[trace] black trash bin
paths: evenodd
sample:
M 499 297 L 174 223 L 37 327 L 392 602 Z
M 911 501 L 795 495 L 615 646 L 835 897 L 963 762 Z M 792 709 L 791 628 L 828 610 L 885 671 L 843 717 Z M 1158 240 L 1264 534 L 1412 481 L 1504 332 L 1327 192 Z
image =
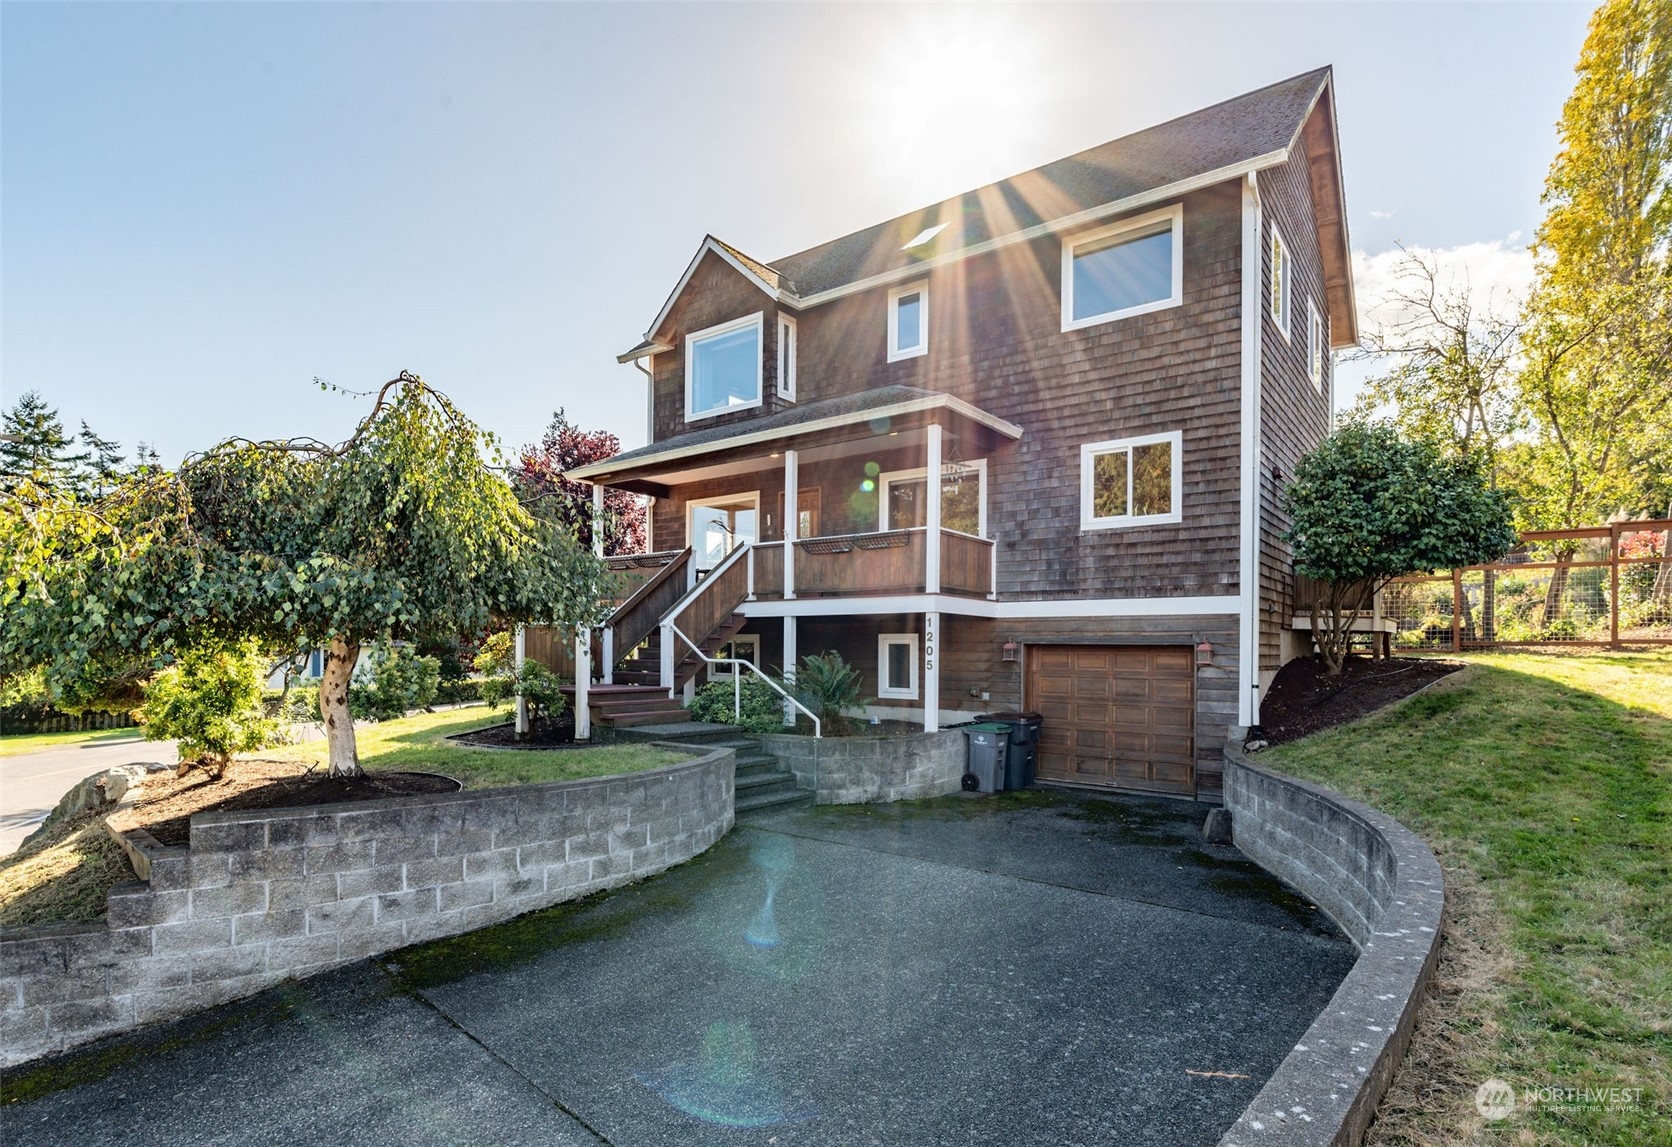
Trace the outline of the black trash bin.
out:
M 1030 787 L 1035 778 L 1037 749 L 1043 719 L 1041 714 L 1032 711 L 995 713 L 981 716 L 980 721 L 1006 725 L 1009 730 L 1009 749 L 1006 761 L 1005 789 L 1020 789 Z

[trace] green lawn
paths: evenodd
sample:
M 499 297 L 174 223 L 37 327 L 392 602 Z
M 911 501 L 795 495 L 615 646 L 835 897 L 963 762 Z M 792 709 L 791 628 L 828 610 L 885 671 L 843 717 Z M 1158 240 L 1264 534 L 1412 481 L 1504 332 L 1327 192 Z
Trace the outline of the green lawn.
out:
M 57 748 L 86 743 L 142 739 L 143 733 L 138 727 L 106 730 L 29 734 L 9 734 L 0 736 L 0 758 L 4 758 L 53 748 Z
M 413 770 L 438 772 L 456 778 L 472 789 L 549 781 L 577 779 L 644 770 L 688 759 L 688 755 L 635 743 L 550 751 L 513 751 L 472 748 L 445 741 L 445 737 L 505 721 L 506 714 L 478 708 L 421 714 L 357 728 L 357 741 L 361 763 L 367 770 Z M 319 741 L 259 752 L 262 758 L 318 762 L 323 769 L 327 761 L 326 743 Z
M 1431 842 L 1447 871 L 1450 896 L 1438 988 L 1400 1077 L 1384 1103 L 1373 1143 L 1672 1144 L 1672 650 L 1653 653 L 1498 654 L 1469 657 L 1469 668 L 1382 714 L 1260 755 L 1275 769 L 1324 783 L 1393 814 Z M 1474 1088 L 1491 1077 L 1517 1088 L 1643 1088 L 1636 1105 L 1521 1106 L 1506 1122 L 1487 1127 L 1474 1109 Z

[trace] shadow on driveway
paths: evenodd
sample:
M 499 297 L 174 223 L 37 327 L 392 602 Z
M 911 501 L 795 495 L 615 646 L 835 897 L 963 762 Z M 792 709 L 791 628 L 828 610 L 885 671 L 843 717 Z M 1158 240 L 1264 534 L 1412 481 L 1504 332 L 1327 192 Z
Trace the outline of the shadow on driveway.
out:
M 9 1076 L 0 1127 L 6 1140 L 65 1145 L 106 1139 L 171 1143 L 784 1144 L 1214 1144 L 1334 992 L 1356 954 L 1327 920 L 1233 851 L 1200 843 L 1201 806 L 1028 794 L 888 806 L 801 810 L 741 826 L 706 855 L 650 882 L 446 942 L 405 950 Z

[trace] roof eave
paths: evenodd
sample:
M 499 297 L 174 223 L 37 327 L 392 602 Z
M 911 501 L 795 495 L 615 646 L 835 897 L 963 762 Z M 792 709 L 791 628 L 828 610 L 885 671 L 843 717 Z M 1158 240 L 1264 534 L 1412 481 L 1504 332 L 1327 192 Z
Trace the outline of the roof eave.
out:
M 948 410 L 1015 441 L 1023 435 L 1023 428 L 952 395 L 941 394 L 765 430 L 742 433 L 736 436 L 632 459 L 624 467 L 609 459 L 566 472 L 565 478 L 589 482 L 623 470 L 639 471 L 648 466 L 662 466 L 701 456 L 857 424 L 936 409 Z

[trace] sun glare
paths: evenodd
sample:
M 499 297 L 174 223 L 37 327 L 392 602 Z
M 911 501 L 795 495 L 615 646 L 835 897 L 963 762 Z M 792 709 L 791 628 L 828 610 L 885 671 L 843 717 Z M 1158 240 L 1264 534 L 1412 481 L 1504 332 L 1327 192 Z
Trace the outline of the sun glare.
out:
M 1024 27 L 997 10 L 913 9 L 901 21 L 897 32 L 878 53 L 875 72 L 865 84 L 868 130 L 876 155 L 876 177 L 915 203 L 939 199 L 1009 174 L 1026 165 L 1028 129 L 1043 108 L 1049 72 L 1038 57 L 1037 43 Z

